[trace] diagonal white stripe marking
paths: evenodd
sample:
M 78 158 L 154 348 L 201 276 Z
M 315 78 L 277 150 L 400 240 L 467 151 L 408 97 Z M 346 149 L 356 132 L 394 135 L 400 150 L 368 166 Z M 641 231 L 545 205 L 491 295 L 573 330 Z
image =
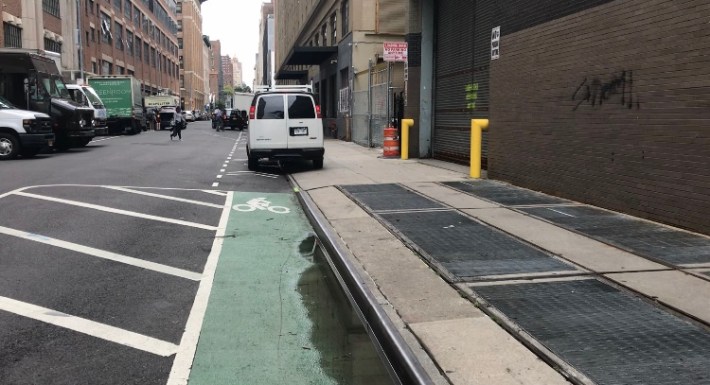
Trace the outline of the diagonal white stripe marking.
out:
M 0 309 L 15 314 L 92 336 L 98 338 L 134 348 L 165 357 L 171 356 L 177 352 L 178 346 L 171 343 L 122 329 L 92 321 L 27 303 L 0 296 Z
M 222 196 L 226 197 L 227 195 L 228 194 L 219 191 L 211 190 L 200 190 L 203 192 L 215 195 Z
M 167 385 L 183 385 L 187 384 L 196 351 L 200 333 L 206 312 L 207 306 L 214 280 L 214 277 L 224 241 L 224 237 L 233 199 L 234 192 L 228 192 L 225 206 L 220 219 L 218 228 L 211 251 L 209 255 L 203 272 L 204 276 L 203 280 L 200 282 L 196 297 L 185 327 L 185 332 L 181 340 L 178 352 L 173 362 L 173 366 L 168 380 Z
M 203 278 L 201 274 L 173 267 L 131 257 L 94 248 L 53 238 L 0 226 L 0 233 L 65 249 L 82 253 L 88 255 L 146 269 L 195 281 L 199 281 Z
M 575 216 L 561 211 L 556 210 L 552 208 L 546 208 L 549 210 L 569 217 L 573 217 Z
M 91 204 L 75 201 L 51 197 L 28 193 L 22 192 L 16 192 L 15 195 L 44 200 L 87 208 L 93 209 L 106 212 L 146 219 L 197 228 L 213 231 L 217 230 L 217 227 L 197 223 L 150 215 L 129 211 L 111 208 L 109 207 Z
M 102 187 L 119 191 L 127 192 L 135 194 L 153 197 L 180 202 L 193 204 L 222 209 L 225 206 L 221 205 L 215 204 L 187 199 L 170 196 L 140 191 L 121 187 L 109 186 L 102 186 Z

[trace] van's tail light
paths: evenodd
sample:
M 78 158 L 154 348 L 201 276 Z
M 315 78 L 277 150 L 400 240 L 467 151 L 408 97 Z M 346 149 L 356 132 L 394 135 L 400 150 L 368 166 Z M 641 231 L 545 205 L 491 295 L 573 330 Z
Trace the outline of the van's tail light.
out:
M 316 109 L 316 113 L 318 119 L 322 118 L 321 109 L 322 108 L 318 105 L 316 105 L 315 107 Z
M 250 106 L 249 115 L 249 119 L 255 119 L 255 106 Z

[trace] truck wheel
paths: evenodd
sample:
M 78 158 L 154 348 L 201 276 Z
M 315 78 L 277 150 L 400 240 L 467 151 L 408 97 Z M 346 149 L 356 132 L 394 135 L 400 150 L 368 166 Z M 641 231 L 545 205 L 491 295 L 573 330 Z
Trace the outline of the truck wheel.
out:
M 313 162 L 314 169 L 322 169 L 323 165 L 323 159 L 322 157 L 320 158 L 314 159 Z
M 258 167 L 258 158 L 253 158 L 255 157 L 248 156 L 248 170 L 252 171 L 256 171 L 256 170 Z
M 6 160 L 15 158 L 17 156 L 19 149 L 19 145 L 18 141 L 16 137 L 8 133 L 0 133 L 0 160 Z

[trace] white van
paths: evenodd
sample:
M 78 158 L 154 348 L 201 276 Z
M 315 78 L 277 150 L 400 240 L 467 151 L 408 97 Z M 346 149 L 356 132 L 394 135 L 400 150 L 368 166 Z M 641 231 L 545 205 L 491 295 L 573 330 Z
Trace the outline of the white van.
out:
M 78 103 L 86 107 L 93 109 L 94 113 L 94 123 L 93 121 L 95 135 L 108 135 L 107 116 L 107 111 L 101 99 L 92 87 L 87 85 L 65 84 L 73 100 Z
M 323 167 L 324 146 L 323 127 L 320 108 L 316 103 L 311 86 L 274 86 L 257 88 L 257 92 L 252 101 L 249 114 L 249 138 L 247 147 L 248 163 L 249 170 L 255 170 L 258 166 L 258 161 L 264 157 L 271 160 L 294 159 L 305 159 L 312 160 L 315 170 Z

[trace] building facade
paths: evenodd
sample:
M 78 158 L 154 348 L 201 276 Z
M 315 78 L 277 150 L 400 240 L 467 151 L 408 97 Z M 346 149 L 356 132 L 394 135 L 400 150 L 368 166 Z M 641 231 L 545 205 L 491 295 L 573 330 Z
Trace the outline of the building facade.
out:
M 202 37 L 203 42 L 202 49 L 203 62 L 204 64 L 202 69 L 203 73 L 203 79 L 205 79 L 203 86 L 203 90 L 205 97 L 205 104 L 200 108 L 205 110 L 208 108 L 209 104 L 214 102 L 214 94 L 210 86 L 210 75 L 212 67 L 212 49 L 210 41 L 208 36 L 204 35 Z
M 244 84 L 243 79 L 242 63 L 240 62 L 236 56 L 231 59 L 232 61 L 232 66 L 233 74 L 232 78 L 233 80 L 232 84 L 233 84 L 235 88 L 238 87 L 242 86 Z
M 186 110 L 197 110 L 202 109 L 209 98 L 209 94 L 205 92 L 205 84 L 210 79 L 204 75 L 205 62 L 203 52 L 204 43 L 202 32 L 202 24 L 201 5 L 205 0 L 178 0 L 178 42 L 180 71 L 179 75 L 180 87 L 180 96 Z
M 224 84 L 221 60 L 221 44 L 219 40 L 210 40 L 211 51 L 210 66 L 210 92 L 213 96 L 212 104 L 222 100 L 221 97 Z
M 83 68 L 87 76 L 100 75 L 130 75 L 136 77 L 141 82 L 145 95 L 167 92 L 177 95 L 179 90 L 179 79 L 177 5 L 176 0 L 82 0 L 80 12 L 81 19 Z
M 385 42 L 403 43 L 406 39 L 410 9 L 408 1 L 392 0 L 352 1 L 348 0 L 309 0 L 296 3 L 282 0 L 274 1 L 276 24 L 276 78 L 283 82 L 312 83 L 318 95 L 328 134 L 367 145 L 382 144 L 382 130 L 386 126 L 388 118 L 394 115 L 394 106 L 390 102 L 394 94 L 405 91 L 405 63 L 384 63 L 383 46 Z
M 261 9 L 261 15 L 259 29 L 259 40 L 258 51 L 256 55 L 255 66 L 254 70 L 255 76 L 252 88 L 258 85 L 271 85 L 274 77 L 273 71 L 274 51 L 275 44 L 274 39 L 275 20 L 273 3 L 263 3 Z
M 229 55 L 221 56 L 221 64 L 223 76 L 223 88 L 226 88 L 228 86 L 233 89 L 234 87 L 233 63 L 232 59 Z
M 5 0 L 0 3 L 2 7 L 2 13 L 3 27 L 0 31 L 0 47 L 11 48 L 37 49 L 45 51 L 57 61 L 59 70 L 71 79 L 78 71 L 79 63 L 76 49 L 78 45 L 76 41 L 77 15 L 75 2 L 62 2 L 58 0 L 45 0 L 41 1 L 29 0 Z

